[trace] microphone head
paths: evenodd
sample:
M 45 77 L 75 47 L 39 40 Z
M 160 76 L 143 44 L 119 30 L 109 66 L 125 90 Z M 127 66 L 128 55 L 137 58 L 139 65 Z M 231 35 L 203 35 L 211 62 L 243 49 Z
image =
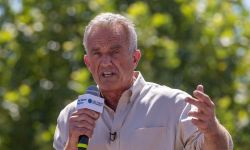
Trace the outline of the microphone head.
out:
M 92 85 L 88 87 L 86 91 L 86 94 L 89 94 L 100 97 L 100 93 L 98 88 L 97 87 L 97 86 Z
M 93 110 L 97 112 L 102 113 L 104 104 L 104 100 L 105 99 L 101 98 L 100 93 L 97 87 L 95 86 L 89 86 L 87 89 L 85 94 L 81 95 L 78 96 L 78 98 L 76 106 L 77 110 L 85 108 L 87 108 L 91 110 Z

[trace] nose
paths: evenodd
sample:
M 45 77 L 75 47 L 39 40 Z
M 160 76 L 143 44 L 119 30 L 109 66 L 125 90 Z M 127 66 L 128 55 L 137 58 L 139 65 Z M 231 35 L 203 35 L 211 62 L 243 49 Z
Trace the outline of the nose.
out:
M 103 55 L 101 59 L 101 65 L 105 67 L 106 66 L 110 66 L 112 64 L 112 60 L 111 56 L 107 55 Z

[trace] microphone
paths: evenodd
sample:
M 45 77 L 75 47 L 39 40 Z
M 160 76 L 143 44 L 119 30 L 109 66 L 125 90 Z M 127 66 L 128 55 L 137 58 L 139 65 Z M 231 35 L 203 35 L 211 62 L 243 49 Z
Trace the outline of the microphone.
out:
M 97 112 L 102 113 L 104 104 L 104 99 L 100 97 L 100 93 L 98 88 L 97 87 L 92 85 L 88 87 L 85 94 L 78 96 L 77 105 L 77 110 L 81 109 L 86 108 L 93 110 Z M 88 144 L 89 138 L 85 135 L 81 135 L 80 137 L 79 135 L 79 140 L 77 145 L 78 149 L 79 150 L 86 150 L 88 146 Z

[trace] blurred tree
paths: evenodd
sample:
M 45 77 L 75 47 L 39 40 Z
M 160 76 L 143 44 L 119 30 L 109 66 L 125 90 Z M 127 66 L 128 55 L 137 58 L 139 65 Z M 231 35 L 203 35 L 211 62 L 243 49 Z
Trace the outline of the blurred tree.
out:
M 0 149 L 23 149 L 27 150 L 40 149 L 48 150 L 52 148 L 53 135 L 59 111 L 68 103 L 84 92 L 87 86 L 94 83 L 91 76 L 82 61 L 83 54 L 82 37 L 85 25 L 98 13 L 107 11 L 123 13 L 136 23 L 139 40 L 139 47 L 144 54 L 138 68 L 144 75 L 146 79 L 173 87 L 182 89 L 192 93 L 198 83 L 205 84 L 205 89 L 216 103 L 218 116 L 222 123 L 232 134 L 236 149 L 249 150 L 250 128 L 249 118 L 250 110 L 250 52 L 249 48 L 250 42 L 250 24 L 249 13 L 244 6 L 242 0 L 220 1 L 198 0 L 167 0 L 163 1 L 155 0 L 142 1 L 114 0 L 59 0 L 43 0 L 39 1 L 31 0 L 1 0 L 0 5 L 0 117 Z

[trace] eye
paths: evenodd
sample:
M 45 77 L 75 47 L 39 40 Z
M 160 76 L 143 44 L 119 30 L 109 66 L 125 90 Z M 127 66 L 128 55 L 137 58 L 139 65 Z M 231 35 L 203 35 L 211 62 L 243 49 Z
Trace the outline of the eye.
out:
M 113 51 L 113 54 L 118 54 L 119 52 L 120 51 L 117 50 Z
M 111 54 L 114 55 L 120 54 L 121 50 L 121 46 L 119 45 L 113 45 L 111 48 Z
M 93 52 L 93 55 L 98 55 L 100 53 L 98 52 Z
M 115 55 L 120 53 L 121 52 L 117 49 L 112 51 L 112 55 Z
M 93 54 L 92 55 L 96 56 L 100 56 L 100 52 L 96 51 L 95 51 L 91 53 Z

